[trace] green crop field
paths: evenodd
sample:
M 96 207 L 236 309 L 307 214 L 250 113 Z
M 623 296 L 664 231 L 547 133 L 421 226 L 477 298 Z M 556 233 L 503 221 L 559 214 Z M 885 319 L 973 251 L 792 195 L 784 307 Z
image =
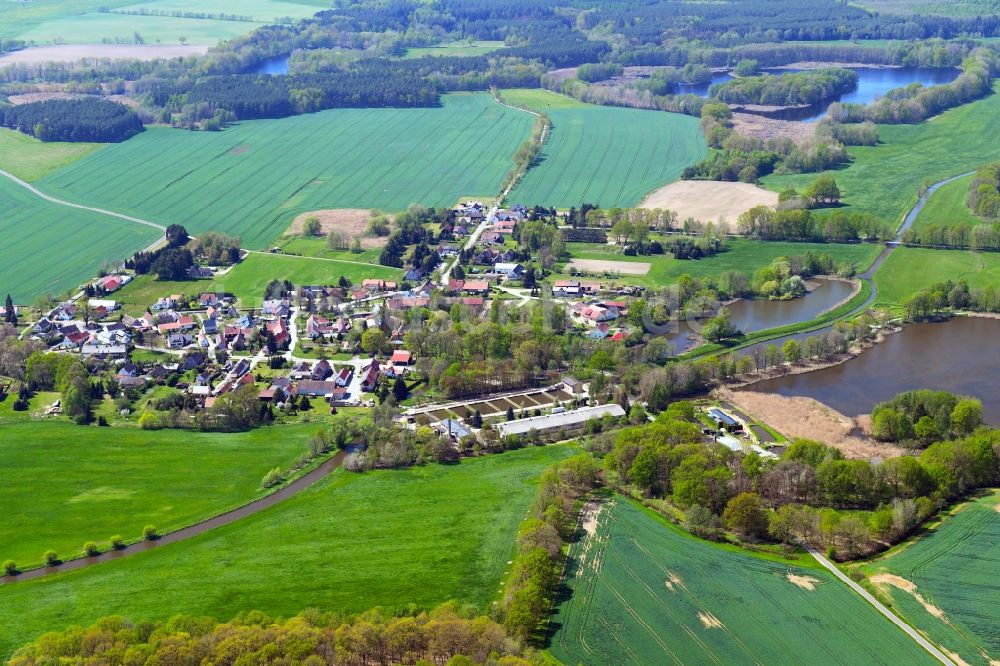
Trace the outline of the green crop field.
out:
M 961 224 L 977 225 L 984 221 L 975 216 L 966 204 L 966 199 L 970 185 L 975 176 L 971 175 L 956 180 L 942 186 L 930 196 L 914 222 L 914 228 L 933 225 L 938 226 L 951 226 Z
M 324 238 L 289 237 L 280 239 L 275 244 L 283 249 L 287 253 L 301 255 L 307 257 L 313 257 L 367 263 L 377 265 L 382 248 L 367 248 L 358 253 L 354 253 L 348 250 L 330 250 Z
M 35 181 L 55 170 L 68 165 L 100 148 L 104 144 L 82 143 L 44 142 L 17 131 L 6 128 L 0 128 L 0 168 L 26 181 Z
M 1000 256 L 996 253 L 977 253 L 961 250 L 947 250 L 901 247 L 891 252 L 873 278 L 878 292 L 875 304 L 892 305 L 901 305 L 907 297 L 925 287 L 948 280 L 965 280 L 971 288 L 984 287 L 991 284 L 994 288 L 1000 286 Z
M 1000 158 L 1000 95 L 994 94 L 981 100 L 947 111 L 932 119 L 916 125 L 883 125 L 879 127 L 881 143 L 873 147 L 850 147 L 850 152 L 854 159 L 849 166 L 829 173 L 834 176 L 843 193 L 843 202 L 853 210 L 866 211 L 898 224 L 906 213 L 917 201 L 917 192 L 922 182 L 930 183 L 973 170 L 985 163 Z M 780 191 L 791 185 L 801 190 L 814 180 L 819 174 L 801 174 L 792 176 L 769 176 L 762 180 L 769 189 Z M 1000 92 L 1000 82 L 993 88 Z
M 262 493 L 259 482 L 276 465 L 286 469 L 307 450 L 307 439 L 316 426 L 283 426 L 236 434 L 198 433 L 170 430 L 151 432 L 125 428 L 80 427 L 66 422 L 10 422 L 0 428 L 0 506 L 4 506 L 4 518 L 0 523 L 0 561 L 12 559 L 23 568 L 42 564 L 44 551 L 52 549 L 65 559 L 82 554 L 84 541 L 93 540 L 106 550 L 110 536 L 118 534 L 131 541 L 141 540 L 143 526 L 152 524 L 165 533 L 247 502 Z
M 655 288 L 675 283 L 681 275 L 687 274 L 697 278 L 714 277 L 725 271 L 736 270 L 751 274 L 760 268 L 770 264 L 775 258 L 782 256 L 803 255 L 807 252 L 830 255 L 836 263 L 853 262 L 860 273 L 866 270 L 880 253 L 881 246 L 873 244 L 838 244 L 779 242 L 768 242 L 731 238 L 726 241 L 729 250 L 700 260 L 677 260 L 670 255 L 638 256 L 625 256 L 599 244 L 577 243 L 568 243 L 567 248 L 573 258 L 605 260 L 651 264 L 649 272 L 645 276 L 622 275 L 620 281 Z
M 473 56 L 484 55 L 504 47 L 504 41 L 474 40 L 449 43 L 431 47 L 416 47 L 407 49 L 403 59 L 410 59 L 428 56 Z
M 182 223 L 193 233 L 213 230 L 240 236 L 245 247 L 262 249 L 285 230 L 296 215 L 312 210 L 351 207 L 398 211 L 415 202 L 431 206 L 449 206 L 470 193 L 496 194 L 505 173 L 512 167 L 512 155 L 529 133 L 534 119 L 528 114 L 496 105 L 488 94 L 446 95 L 442 108 L 414 109 L 340 109 L 276 120 L 249 121 L 222 132 L 189 132 L 166 128 L 151 128 L 126 142 L 107 147 L 46 178 L 41 185 L 47 192 L 162 223 Z
M 23 40 L 40 44 L 65 43 L 73 44 L 133 42 L 137 32 L 147 44 L 176 44 L 184 36 L 188 43 L 214 45 L 220 41 L 246 34 L 268 23 L 305 18 L 328 6 L 309 0 L 217 0 L 207 3 L 202 0 L 153 0 L 149 2 L 70 2 L 62 9 L 45 4 L 35 12 L 15 10 L 15 16 L 0 20 L 0 25 Z M 98 11 L 105 6 L 113 12 L 141 10 L 149 12 L 187 12 L 236 15 L 253 18 L 247 22 L 209 18 L 192 18 L 173 16 L 141 16 Z
M 509 90 L 502 93 L 509 103 L 545 112 L 552 122 L 551 133 L 535 166 L 531 168 L 509 196 L 511 201 L 528 205 L 536 204 L 566 208 L 587 202 L 603 207 L 636 205 L 650 192 L 678 178 L 684 168 L 706 156 L 706 148 L 697 119 L 683 115 L 654 111 L 587 105 L 548 91 L 529 91 Z
M 693 538 L 628 500 L 619 498 L 603 508 L 597 522 L 597 538 L 586 538 L 573 547 L 569 583 L 573 595 L 560 606 L 554 620 L 558 628 L 550 650 L 565 664 L 806 664 L 932 664 L 934 659 L 843 584 L 818 567 L 756 557 L 734 548 L 725 549 Z
M 1000 660 L 1000 608 L 997 603 L 1000 593 L 997 574 L 1000 569 L 1000 553 L 997 549 L 1000 537 L 1000 492 L 994 491 L 957 509 L 930 531 L 862 567 L 880 592 L 890 597 L 895 610 L 912 625 L 949 653 L 958 655 L 954 662 L 988 666 Z M 900 588 L 915 585 L 910 592 Z
M 161 234 L 155 229 L 87 211 L 69 208 L 44 201 L 8 179 L 0 176 L 0 239 L 0 294 L 10 293 L 15 302 L 30 304 L 38 295 L 48 293 L 57 294 L 77 286 L 84 280 L 95 275 L 102 264 L 121 259 L 156 240 Z
M 456 465 L 431 465 L 404 470 L 386 470 L 357 475 L 341 471 L 283 503 L 241 521 L 182 542 L 95 567 L 35 581 L 0 586 L 0 659 L 7 657 L 16 646 L 48 631 L 90 622 L 111 612 L 134 618 L 164 619 L 178 612 L 227 619 L 248 608 L 288 616 L 307 608 L 358 611 L 377 605 L 429 607 L 452 598 L 482 608 L 499 593 L 499 585 L 513 553 L 515 533 L 532 500 L 542 470 L 575 452 L 568 446 L 548 446 L 465 460 Z

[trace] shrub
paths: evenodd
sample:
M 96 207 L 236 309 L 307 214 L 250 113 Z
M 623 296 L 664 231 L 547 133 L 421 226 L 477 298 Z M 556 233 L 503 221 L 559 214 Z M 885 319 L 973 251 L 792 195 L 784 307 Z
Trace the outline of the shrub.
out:
M 96 543 L 92 541 L 89 541 L 84 544 L 83 549 L 86 555 L 92 557 L 100 554 L 100 551 Z
M 113 535 L 110 539 L 111 548 L 115 550 L 120 550 L 126 547 L 123 537 L 120 535 Z
M 276 485 L 282 481 L 282 476 L 280 467 L 276 467 L 267 473 L 264 477 L 261 484 L 263 488 L 269 488 Z
M 155 526 L 151 525 L 146 525 L 143 529 L 143 536 L 146 541 L 152 541 L 157 539 L 158 535 Z
M 47 566 L 53 566 L 59 564 L 60 561 L 57 554 L 54 550 L 49 550 L 44 553 L 43 558 Z
M 16 564 L 13 560 L 6 560 L 3 565 L 4 574 L 10 576 L 17 575 L 18 571 Z

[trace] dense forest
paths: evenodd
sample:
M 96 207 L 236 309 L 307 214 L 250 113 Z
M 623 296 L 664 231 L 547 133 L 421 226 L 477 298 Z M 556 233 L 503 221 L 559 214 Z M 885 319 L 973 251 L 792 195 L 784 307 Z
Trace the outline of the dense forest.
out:
M 134 111 L 119 103 L 97 98 L 79 98 L 42 101 L 0 108 L 0 118 L 3 125 L 33 136 L 43 141 L 88 142 L 122 142 L 142 131 L 142 122 Z
M 993 220 L 1000 219 L 1000 162 L 994 162 L 978 169 L 969 189 L 966 201 L 969 207 L 975 215 Z
M 712 87 L 709 96 L 730 104 L 748 104 L 778 106 L 810 105 L 853 90 L 857 86 L 858 74 L 850 70 L 839 68 L 826 68 L 814 70 L 776 75 L 745 76 Z

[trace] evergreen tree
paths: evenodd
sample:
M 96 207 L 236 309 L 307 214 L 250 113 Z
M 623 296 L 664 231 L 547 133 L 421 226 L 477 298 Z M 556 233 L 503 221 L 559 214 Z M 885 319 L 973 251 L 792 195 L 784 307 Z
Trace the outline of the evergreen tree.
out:
M 16 326 L 17 322 L 17 318 L 13 303 L 10 294 L 7 294 L 5 301 L 5 311 L 4 320 L 5 322 Z

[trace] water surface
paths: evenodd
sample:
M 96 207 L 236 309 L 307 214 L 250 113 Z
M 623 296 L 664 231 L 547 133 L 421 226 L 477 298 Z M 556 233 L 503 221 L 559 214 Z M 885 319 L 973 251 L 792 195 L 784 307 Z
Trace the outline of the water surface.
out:
M 274 75 L 283 75 L 288 73 L 288 69 L 289 55 L 281 55 L 263 60 L 257 67 L 252 70 L 252 73 Z
M 909 326 L 857 357 L 837 366 L 798 375 L 791 375 L 754 384 L 750 389 L 787 396 L 804 396 L 814 398 L 849 416 L 869 413 L 874 405 L 904 391 L 927 388 L 974 396 L 982 400 L 986 420 L 994 425 L 1000 425 L 1000 354 L 996 354 L 996 342 L 1000 333 L 1000 320 L 970 317 L 962 317 L 939 323 L 923 323 Z

